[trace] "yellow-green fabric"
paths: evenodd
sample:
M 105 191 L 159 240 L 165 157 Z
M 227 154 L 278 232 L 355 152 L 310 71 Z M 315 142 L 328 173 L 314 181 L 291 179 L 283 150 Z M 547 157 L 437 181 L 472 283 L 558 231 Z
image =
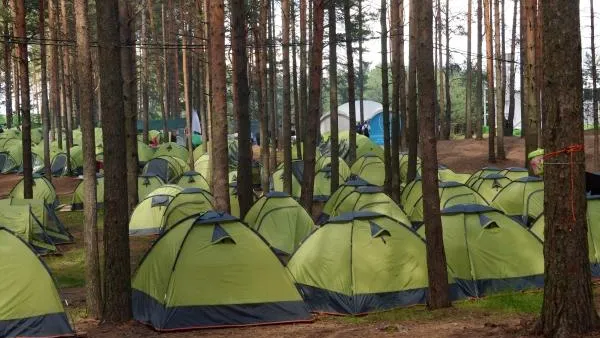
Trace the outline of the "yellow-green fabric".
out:
M 472 212 L 467 209 L 471 206 L 458 206 L 455 211 L 442 213 L 442 222 L 445 251 L 448 265 L 452 270 L 456 278 L 465 281 L 508 280 L 522 277 L 539 276 L 544 274 L 543 248 L 541 243 L 520 224 L 499 212 L 490 208 L 475 206 Z M 425 239 L 425 225 L 417 231 Z
M 331 165 L 331 157 L 329 156 L 322 156 L 316 161 L 315 166 L 315 172 L 317 172 Z M 344 178 L 344 181 L 347 180 L 351 173 L 349 166 L 346 163 L 342 158 L 339 158 L 339 172 L 340 176 Z
M 169 143 L 164 143 L 159 145 L 159 147 L 155 150 L 153 158 L 156 158 L 162 156 L 171 156 L 183 160 L 184 162 L 187 161 L 189 154 L 188 150 L 184 147 L 176 143 L 172 142 L 167 142 Z
M 148 145 L 142 142 L 138 141 L 137 143 L 138 159 L 139 162 L 144 163 L 150 161 L 154 156 L 154 149 L 152 148 Z
M 477 191 L 490 204 L 500 191 L 506 186 L 512 182 L 510 179 L 500 174 L 491 174 L 484 177 L 480 177 L 473 182 L 471 186 L 473 190 Z
M 513 181 L 518 180 L 516 179 L 524 178 L 529 176 L 529 171 L 525 168 L 513 167 L 509 167 L 499 172 L 499 174 L 504 176 Z
M 471 175 L 470 174 L 456 173 L 454 172 L 450 169 L 446 167 L 440 167 L 438 170 L 438 177 L 441 182 L 458 182 L 464 184 L 467 182 Z
M 23 240 L 32 245 L 41 252 L 56 251 L 56 247 L 48 238 L 42 226 L 34 216 L 29 205 L 13 205 L 9 199 L 0 200 L 0 227 L 4 227 L 12 231 L 23 239 Z
M 12 206 L 15 205 L 22 205 L 30 207 L 30 211 L 38 222 L 40 223 L 46 233 L 52 238 L 57 238 L 65 242 L 70 242 L 73 240 L 64 228 L 60 228 L 55 222 L 50 219 L 50 215 L 48 213 L 48 209 L 43 200 L 29 199 L 21 199 L 11 198 L 4 200 L 0 200 L 0 206 L 4 202 Z
M 186 171 L 188 167 L 187 163 L 183 160 L 179 158 L 167 155 L 156 156 L 155 152 L 155 157 L 151 160 L 147 162 L 142 171 L 142 175 L 156 175 L 160 176 L 166 182 L 176 179 Z M 157 167 L 156 163 L 161 163 Z M 161 161 L 159 162 L 155 162 L 155 161 Z
M 142 200 L 152 192 L 164 185 L 166 183 L 158 176 L 138 176 L 138 181 L 137 185 L 138 189 L 138 201 Z
M 543 213 L 544 205 L 544 184 L 543 180 L 537 178 L 525 177 L 512 182 L 503 188 L 496 196 L 489 205 L 499 210 L 512 217 L 521 217 L 522 222 L 526 223 L 537 218 Z
M 204 154 L 197 158 L 195 158 L 194 169 L 194 170 L 202 175 L 206 180 L 210 182 L 211 180 L 212 175 L 211 164 L 210 158 L 208 153 L 204 153 Z
M 272 186 L 270 190 L 278 192 L 284 192 L 283 183 L 283 170 L 284 172 L 283 164 L 280 164 L 277 168 L 273 173 L 271 177 L 271 182 Z M 295 198 L 300 198 L 301 192 L 301 185 L 297 178 L 292 173 L 292 193 L 291 195 Z
M 201 224 L 194 224 L 196 220 L 192 218 L 181 222 L 163 235 L 152 247 L 140 265 L 133 278 L 132 288 L 148 295 L 167 308 L 188 306 L 209 305 L 246 304 L 302 300 L 291 278 L 269 247 L 251 230 L 239 221 L 231 221 Z M 212 240 L 217 226 L 229 236 L 221 240 Z
M 481 169 L 472 174 L 468 181 L 467 180 L 466 185 L 472 186 L 478 178 L 488 176 L 486 175 L 493 174 L 498 174 L 501 170 L 501 169 L 493 167 L 485 167 Z
M 316 172 L 314 180 L 314 184 L 313 193 L 314 200 L 323 202 L 328 200 L 331 193 L 331 179 L 332 175 L 330 167 L 326 167 Z M 345 178 L 341 171 L 338 175 L 338 184 L 343 184 L 348 177 L 347 175 Z
M 207 153 L 205 149 L 208 147 L 208 143 L 207 141 L 206 147 L 202 146 L 197 146 L 193 151 L 194 160 L 196 160 L 202 156 L 203 155 Z
M 84 200 L 84 182 L 82 178 L 74 191 L 72 198 L 72 206 L 80 210 L 83 206 Z M 96 178 L 96 201 L 99 206 L 104 203 L 104 176 L 100 176 Z
M 208 191 L 196 188 L 189 188 L 183 190 L 173 197 L 173 198 L 169 203 L 164 213 L 162 221 L 162 231 L 168 230 L 180 221 L 189 216 L 196 214 L 201 214 L 207 211 L 214 209 L 212 202 L 212 197 Z
M 163 216 L 172 199 L 183 190 L 181 187 L 174 185 L 164 185 L 148 194 L 148 196 L 137 205 L 132 214 L 129 224 L 129 235 L 142 235 L 157 234 L 161 231 L 163 224 Z
M 364 155 L 356 160 L 356 162 L 352 165 L 351 169 L 351 173 L 361 178 L 371 184 L 378 186 L 383 186 L 385 179 L 385 165 L 383 161 L 376 155 L 372 153 Z
M 210 192 L 210 185 L 208 181 L 199 173 L 194 171 L 189 171 L 180 176 L 180 177 L 172 183 L 184 188 L 197 188 L 205 190 Z
M 311 216 L 306 211 L 297 201 L 285 194 L 270 193 L 260 198 L 252 207 L 248 212 L 244 220 L 250 227 L 256 231 L 274 248 L 287 254 L 293 253 L 300 245 L 303 239 L 315 229 Z
M 367 211 L 381 214 L 391 218 L 397 222 L 406 225 L 411 225 L 409 219 L 403 210 L 388 196 L 384 193 L 372 187 L 359 187 L 348 194 L 345 198 L 341 199 L 337 205 L 331 210 L 330 217 L 334 217 L 351 212 L 365 212 Z
M 53 280 L 48 271 L 36 255 L 26 244 L 13 234 L 0 226 L 0 274 L 0 317 L 0 321 L 20 319 L 65 312 Z
M 426 253 L 425 243 L 414 232 L 385 216 L 378 215 L 362 218 L 355 218 L 347 221 L 331 222 L 326 224 L 309 236 L 288 263 L 288 268 L 297 283 L 339 293 L 348 296 L 403 291 L 428 287 Z M 377 234 L 372 233 L 372 223 L 383 230 Z
M 44 177 L 39 175 L 33 175 L 33 199 L 39 199 L 44 200 L 46 204 L 54 206 L 58 205 L 58 199 L 56 194 L 55 189 L 51 182 Z M 24 183 L 22 178 L 13 188 L 9 194 L 12 197 L 19 199 L 24 199 Z
M 340 202 L 347 196 L 352 192 L 355 191 L 358 185 L 348 184 L 347 183 L 339 186 L 337 190 L 332 194 L 324 205 L 322 211 L 322 213 L 326 215 L 330 215 Z
M 457 182 L 440 182 L 438 189 L 440 200 L 440 207 L 442 210 L 455 205 L 464 204 L 475 204 L 488 205 L 484 198 L 472 189 L 465 185 Z M 418 223 L 423 222 L 424 215 L 423 208 L 422 179 L 417 179 L 408 185 L 401 195 L 401 203 L 406 214 L 413 223 Z
M 400 157 L 400 178 L 402 182 L 406 182 L 407 180 L 408 166 L 408 155 L 407 153 L 403 153 L 399 155 Z M 421 171 L 421 160 L 418 156 L 417 159 L 417 175 L 420 175 Z

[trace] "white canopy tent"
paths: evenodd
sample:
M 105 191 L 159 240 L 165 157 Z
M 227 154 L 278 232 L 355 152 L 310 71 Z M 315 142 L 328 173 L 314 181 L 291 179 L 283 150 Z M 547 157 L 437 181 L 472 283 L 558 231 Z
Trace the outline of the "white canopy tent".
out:
M 338 106 L 338 128 L 340 132 L 342 131 L 349 130 L 350 125 L 349 116 L 349 111 L 350 103 L 348 102 Z M 383 111 L 382 104 L 374 101 L 367 100 L 363 100 L 364 121 L 367 121 L 379 113 Z M 330 113 L 328 112 L 323 114 L 320 120 L 320 130 L 321 134 L 329 133 L 331 130 Z M 360 123 L 360 100 L 355 101 L 357 123 Z

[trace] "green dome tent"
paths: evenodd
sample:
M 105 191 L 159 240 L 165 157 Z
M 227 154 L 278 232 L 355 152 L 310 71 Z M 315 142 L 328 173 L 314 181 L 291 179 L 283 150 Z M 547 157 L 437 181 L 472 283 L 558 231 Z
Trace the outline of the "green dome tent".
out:
M 514 167 L 509 167 L 499 172 L 499 174 L 504 176 L 508 178 L 512 181 L 529 176 L 529 172 L 526 168 Z
M 47 180 L 44 176 L 33 174 L 33 198 L 36 199 L 44 200 L 46 204 L 52 207 L 58 206 L 58 200 L 55 189 L 51 182 Z M 24 199 L 24 183 L 22 178 L 13 188 L 9 194 L 9 196 L 19 199 Z
M 262 236 L 272 247 L 288 256 L 292 254 L 300 245 L 301 241 L 315 228 L 311 217 L 299 203 L 287 194 L 279 192 L 270 192 L 260 198 L 252 207 L 248 212 L 244 220 L 248 225 Z
M 316 159 L 315 166 L 315 172 L 332 165 L 331 164 L 331 159 L 333 159 L 329 156 L 320 156 L 317 161 Z M 348 178 L 351 174 L 349 166 L 346 163 L 342 158 L 339 158 L 339 169 L 340 175 L 341 175 L 346 178 Z
M 188 160 L 189 152 L 185 147 L 173 142 L 167 142 L 169 143 L 164 143 L 160 145 L 156 150 L 154 154 L 154 158 L 165 156 L 170 156 L 178 158 L 184 161 L 184 162 Z
M 408 163 L 409 157 L 407 153 L 403 153 L 399 155 L 400 157 L 400 176 L 401 182 L 406 182 L 408 181 L 407 177 L 408 171 Z M 418 156 L 417 159 L 417 171 L 416 173 L 418 177 L 421 173 L 421 160 Z
M 133 277 L 132 285 L 133 293 L 132 301 L 134 318 L 160 331 L 175 331 L 179 330 L 311 321 L 311 317 L 292 279 L 270 248 L 258 235 L 236 218 L 227 214 L 209 212 L 199 216 L 192 216 L 182 221 L 161 236 L 144 257 Z
M 354 212 L 360 212 L 367 211 L 381 214 L 391 218 L 398 222 L 408 226 L 411 224 L 408 217 L 400 207 L 388 196 L 382 191 L 381 187 L 371 186 L 359 186 L 353 191 L 347 194 L 344 198 L 340 199 L 336 206 L 331 211 L 330 217 L 333 217 L 341 215 L 345 213 Z
M 138 160 L 141 165 L 143 165 L 149 161 L 154 157 L 154 149 L 152 148 L 148 145 L 142 142 L 138 141 L 137 144 Z
M 53 279 L 45 265 L 25 242 L 8 229 L 0 227 L 0 276 L 0 333 L 0 337 L 61 337 L 74 336 L 74 332 L 70 325 Z
M 204 154 L 197 158 L 195 158 L 194 169 L 197 172 L 203 176 L 209 183 L 212 177 L 212 172 L 210 158 L 208 153 L 204 153 Z
M 56 247 L 44 229 L 42 224 L 38 220 L 33 213 L 29 205 L 11 205 L 10 200 L 0 200 L 0 226 L 4 227 L 12 231 L 29 244 L 40 254 L 48 254 L 56 251 Z
M 139 175 L 138 178 L 137 188 L 138 190 L 138 201 L 142 200 L 149 194 L 160 187 L 166 183 L 158 176 L 154 175 Z
M 383 161 L 376 155 L 372 153 L 368 153 L 357 159 L 355 163 L 351 166 L 351 174 L 358 176 L 371 184 L 379 186 L 383 186 L 385 178 L 385 165 Z
M 359 178 L 355 178 L 357 179 L 350 180 L 340 185 L 336 191 L 332 194 L 324 205 L 322 211 L 321 215 L 319 217 L 317 224 L 321 224 L 325 222 L 343 199 L 359 187 L 364 186 L 372 186 L 367 182 Z
M 320 202 L 326 202 L 329 198 L 331 194 L 331 181 L 332 173 L 331 166 L 328 165 L 318 170 L 315 174 L 313 193 L 313 200 Z M 344 183 L 349 177 L 349 168 L 347 168 L 348 172 L 342 173 L 342 167 L 340 164 L 340 171 L 338 174 L 338 180 L 339 184 Z
M 169 182 L 175 179 L 180 176 L 184 172 L 188 165 L 182 160 L 178 158 L 170 156 L 165 156 L 156 157 L 146 163 L 142 171 L 143 175 L 154 175 L 158 176 L 165 182 Z
M 129 223 L 129 232 L 131 236 L 142 235 L 150 235 L 159 234 L 167 230 L 177 223 L 181 220 L 193 214 L 205 212 L 213 209 L 212 201 L 212 197 L 209 192 L 196 188 L 189 188 L 183 189 L 174 185 L 166 185 L 149 194 L 135 209 Z
M 503 188 L 496 196 L 490 204 L 490 206 L 503 212 L 508 216 L 513 218 L 525 225 L 530 225 L 543 213 L 544 203 L 544 183 L 542 179 L 537 177 L 526 177 L 515 180 Z
M 360 134 L 356 134 L 356 160 L 366 154 L 371 153 L 375 154 L 383 160 L 384 156 L 383 149 L 367 137 Z M 349 130 L 339 132 L 339 156 L 350 165 L 349 160 Z M 330 134 L 328 133 L 323 136 L 323 141 L 319 146 L 317 154 L 325 156 L 330 156 L 331 152 L 331 145 Z
M 17 206 L 22 205 L 29 206 L 31 212 L 42 227 L 45 232 L 54 244 L 65 244 L 72 243 L 74 239 L 67 229 L 57 216 L 53 208 L 46 205 L 43 200 L 31 199 L 27 199 L 7 198 L 9 199 L 0 200 L 0 205 L 9 206 Z
M 23 151 L 21 143 L 11 143 L 6 147 L 0 151 L 0 173 L 3 174 L 15 172 L 21 167 L 22 163 L 23 155 Z
M 289 269 L 302 293 L 307 304 L 313 312 L 340 314 L 360 314 L 425 303 L 428 284 L 425 242 L 409 228 L 386 216 L 371 212 L 346 213 L 331 220 L 309 236 L 294 254 L 288 264 Z
M 465 184 L 468 179 L 469 179 L 471 175 L 467 174 L 456 173 L 447 167 L 443 165 L 439 165 L 438 170 L 438 177 L 439 181 L 444 182 L 457 182 L 463 184 Z
M 443 209 L 460 204 L 475 204 L 488 205 L 484 198 L 472 189 L 465 185 L 457 182 L 439 182 L 438 190 L 440 198 L 440 208 Z M 413 224 L 419 226 L 423 221 L 424 212 L 423 209 L 423 203 L 422 180 L 419 178 L 408 185 L 401 195 L 401 205 Z
M 490 203 L 503 188 L 512 182 L 510 179 L 500 174 L 488 174 L 488 175 L 480 177 L 473 181 L 471 185 L 471 188 L 476 191 L 489 203 Z
M 196 160 L 202 156 L 203 155 L 207 153 L 207 151 L 205 150 L 208 146 L 208 143 L 206 148 L 201 146 L 196 147 L 193 151 L 194 160 Z
M 72 210 L 83 210 L 84 200 L 84 181 L 82 177 L 74 192 L 72 198 L 71 206 Z M 103 208 L 104 204 L 104 177 L 100 175 L 97 175 L 96 186 L 96 196 L 97 208 Z
M 448 265 L 452 270 L 457 283 L 469 297 L 481 297 L 494 293 L 509 291 L 519 291 L 543 286 L 544 269 L 543 248 L 542 243 L 526 229 L 518 223 L 494 209 L 486 206 L 462 204 L 443 210 L 442 215 L 442 222 L 445 251 Z M 417 231 L 424 238 L 426 224 Z
M 228 177 L 229 187 L 230 209 L 230 214 L 235 217 L 240 217 L 240 210 L 238 194 L 237 187 L 237 171 L 230 171 Z
M 471 176 L 468 181 L 467 179 L 466 185 L 471 186 L 472 186 L 477 179 L 481 177 L 484 177 L 490 174 L 496 174 L 500 173 L 501 169 L 494 167 L 484 167 L 471 175 Z
M 600 276 L 600 196 L 587 196 L 587 214 L 586 216 L 588 228 L 587 234 L 588 242 L 589 257 L 591 268 L 592 276 L 596 278 Z M 542 214 L 535 222 L 530 229 L 532 233 L 538 237 L 542 241 L 544 241 L 545 218 Z
M 178 179 L 177 179 L 172 183 L 184 188 L 199 188 L 210 192 L 210 185 L 208 181 L 199 173 L 195 171 L 187 171 L 181 175 Z
M 291 196 L 295 198 L 300 198 L 301 192 L 301 183 L 303 180 L 304 166 L 304 162 L 301 160 L 292 161 L 292 192 Z M 270 184 L 272 192 L 273 191 L 283 192 L 283 173 L 284 169 L 283 167 L 283 163 L 280 163 L 272 175 Z

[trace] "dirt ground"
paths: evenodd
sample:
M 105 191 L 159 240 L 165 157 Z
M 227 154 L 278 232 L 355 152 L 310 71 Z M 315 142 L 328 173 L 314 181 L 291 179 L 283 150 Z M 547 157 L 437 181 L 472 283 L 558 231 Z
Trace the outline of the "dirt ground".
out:
M 83 336 L 103 338 L 124 337 L 156 337 L 163 336 L 177 338 L 204 337 L 304 337 L 308 338 L 343 337 L 522 337 L 528 337 L 535 318 L 530 315 L 511 315 L 480 311 L 473 311 L 453 308 L 436 313 L 435 319 L 427 319 L 409 320 L 405 319 L 373 322 L 356 322 L 350 319 L 343 319 L 339 317 L 317 316 L 312 324 L 281 325 L 228 329 L 204 330 L 162 334 L 134 321 L 123 325 L 116 326 L 89 320 L 80 320 L 75 323 L 76 331 Z M 505 138 L 506 160 L 490 164 L 487 159 L 488 140 L 464 140 L 442 141 L 438 142 L 438 156 L 440 164 L 444 164 L 456 172 L 471 173 L 485 166 L 507 167 L 512 166 L 523 166 L 525 157 L 523 140 L 513 137 Z M 60 290 L 63 296 L 73 308 L 85 306 L 85 293 L 83 288 L 71 288 Z M 59 196 L 71 195 L 79 181 L 74 178 L 54 178 L 53 182 Z M 0 175 L 0 197 L 8 195 L 11 189 L 22 177 L 15 175 Z M 591 135 L 586 135 L 586 142 L 588 170 L 592 170 L 591 161 L 593 139 Z M 600 299 L 597 295 L 596 305 L 600 309 Z M 145 243 L 132 243 L 133 248 Z M 80 239 L 82 234 L 78 231 L 75 236 Z M 589 337 L 600 337 L 599 333 Z

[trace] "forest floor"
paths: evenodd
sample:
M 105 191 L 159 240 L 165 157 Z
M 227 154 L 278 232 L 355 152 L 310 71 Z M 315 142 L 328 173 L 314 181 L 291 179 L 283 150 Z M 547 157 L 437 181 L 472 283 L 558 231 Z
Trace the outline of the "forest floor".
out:
M 479 299 L 456 302 L 452 308 L 430 312 L 424 306 L 419 306 L 357 317 L 327 316 L 316 316 L 312 324 L 279 325 L 229 329 L 205 330 L 162 334 L 134 321 L 121 325 L 109 325 L 85 318 L 84 259 L 82 232 L 83 212 L 57 212 L 59 216 L 75 237 L 75 244 L 60 246 L 60 255 L 43 257 L 54 275 L 63 297 L 68 304 L 66 309 L 78 333 L 90 337 L 108 338 L 117 337 L 155 337 L 164 336 L 176 338 L 203 337 L 311 337 L 319 338 L 330 337 L 528 337 L 542 305 L 542 292 L 512 293 Z M 507 160 L 492 164 L 487 161 L 488 141 L 465 140 L 442 141 L 438 143 L 438 153 L 439 163 L 444 164 L 456 172 L 473 173 L 482 167 L 492 165 L 500 167 L 523 166 L 524 158 L 523 140 L 516 138 L 505 138 Z M 55 178 L 53 181 L 62 204 L 69 204 L 78 180 L 73 178 Z M 133 272 L 146 250 L 150 247 L 153 238 L 131 238 L 131 267 Z M 0 175 L 0 196 L 6 196 L 19 179 L 17 175 Z M 593 139 L 591 135 L 586 135 L 587 161 L 590 169 Z M 594 287 L 596 298 L 596 307 L 600 309 L 600 285 Z M 103 215 L 100 211 L 98 226 L 102 227 Z M 599 333 L 588 337 L 600 337 Z

